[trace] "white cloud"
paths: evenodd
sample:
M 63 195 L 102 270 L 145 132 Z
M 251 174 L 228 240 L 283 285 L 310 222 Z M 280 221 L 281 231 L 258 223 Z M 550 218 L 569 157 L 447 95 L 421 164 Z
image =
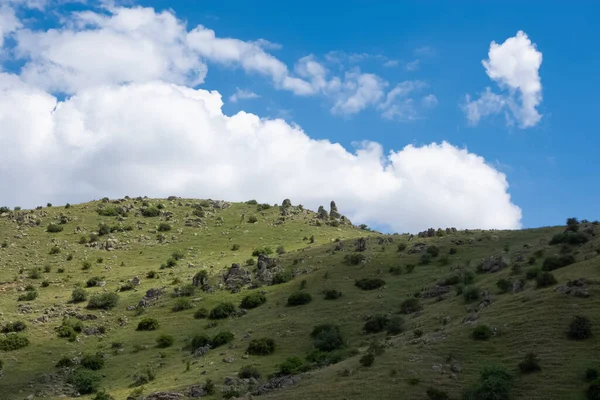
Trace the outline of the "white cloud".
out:
M 38 86 L 54 92 L 74 93 L 85 88 L 105 84 L 118 84 L 130 82 L 143 82 L 159 79 L 193 86 L 202 83 L 206 74 L 206 68 L 197 55 L 186 46 L 186 26 L 170 12 L 155 13 L 152 8 L 115 8 L 110 15 L 99 14 L 89 11 L 71 14 L 64 28 L 39 32 L 26 29 L 17 32 L 17 53 L 28 60 L 21 73 L 24 80 Z
M 9 7 L 0 5 L 0 50 L 2 50 L 4 43 L 4 38 L 19 28 L 21 24 L 18 18 L 17 18 L 13 9 Z
M 465 109 L 470 124 L 476 124 L 481 117 L 492 114 L 496 114 L 507 108 L 511 113 L 507 115 L 507 119 L 511 124 L 511 118 L 515 119 L 521 128 L 533 127 L 541 120 L 541 116 L 537 109 L 542 100 L 542 88 L 539 71 L 542 61 L 542 54 L 523 31 L 519 31 L 515 37 L 511 37 L 501 44 L 491 43 L 487 60 L 482 61 L 488 77 L 509 93 L 500 95 L 492 93 L 488 87 L 478 100 L 471 101 L 468 96 Z
M 326 140 L 313 140 L 297 126 L 243 112 L 231 116 L 223 115 L 221 94 L 159 82 L 134 83 L 120 86 L 101 86 L 83 89 L 62 103 L 47 93 L 22 82 L 14 75 L 0 74 L 0 142 L 4 143 L 0 165 L 2 203 L 29 207 L 48 202 L 59 203 L 83 201 L 104 196 L 144 195 L 164 197 L 170 195 L 219 198 L 240 201 L 252 198 L 271 203 L 287 198 L 312 208 L 336 199 L 341 210 L 357 223 L 387 225 L 396 231 L 414 231 L 433 226 L 455 226 L 459 228 L 520 228 L 521 210 L 511 203 L 505 176 L 484 162 L 483 158 L 445 142 L 418 147 L 412 145 L 385 155 L 380 144 L 365 141 L 354 153 Z
M 429 108 L 433 108 L 438 105 L 438 100 L 436 96 L 432 94 L 431 94 L 424 96 L 421 100 L 421 101 L 424 107 Z
M 387 93 L 385 100 L 378 107 L 382 112 L 382 117 L 391 120 L 412 120 L 417 119 L 419 114 L 417 106 L 414 99 L 409 95 L 420 91 L 427 87 L 427 83 L 416 80 L 414 81 L 405 81 L 397 85 Z M 429 106 L 422 102 L 423 107 L 428 108 L 434 108 Z
M 259 95 L 251 91 L 246 90 L 238 88 L 236 88 L 236 92 L 232 95 L 231 95 L 229 99 L 230 101 L 235 103 L 239 100 L 248 99 L 252 99 L 260 97 Z
M 413 72 L 418 70 L 420 66 L 420 60 L 419 59 L 409 62 L 407 62 L 405 66 L 405 69 L 410 72 Z
M 385 62 L 384 62 L 383 66 L 387 68 L 394 67 L 398 66 L 399 65 L 399 61 L 397 60 L 389 60 Z

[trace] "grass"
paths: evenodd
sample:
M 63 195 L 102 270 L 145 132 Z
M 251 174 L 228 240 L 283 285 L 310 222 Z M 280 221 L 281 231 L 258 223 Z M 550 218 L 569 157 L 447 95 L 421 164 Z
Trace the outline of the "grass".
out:
M 404 398 L 424 398 L 428 387 L 435 387 L 458 399 L 465 388 L 477 383 L 482 367 L 493 363 L 515 372 L 526 353 L 533 352 L 543 361 L 543 372 L 514 379 L 513 398 L 542 399 L 580 399 L 588 385 L 582 378 L 587 367 L 595 364 L 600 344 L 600 285 L 589 287 L 590 298 L 582 299 L 556 292 L 555 287 L 581 277 L 592 278 L 600 273 L 596 251 L 600 246 L 600 235 L 574 250 L 578 262 L 552 271 L 558 282 L 556 286 L 536 289 L 534 281 L 527 281 L 523 292 L 499 294 L 496 283 L 499 279 L 513 279 L 510 267 L 495 273 L 476 274 L 474 286 L 493 295 L 492 303 L 480 311 L 478 320 L 472 324 L 463 324 L 467 308 L 477 306 L 480 300 L 468 304 L 452 290 L 442 299 L 421 297 L 422 312 L 404 316 L 405 330 L 395 335 L 363 333 L 364 315 L 396 315 L 402 301 L 448 277 L 457 265 L 474 272 L 479 261 L 488 256 L 503 254 L 514 264 L 519 255 L 526 259 L 542 249 L 547 256 L 559 256 L 560 247 L 545 244 L 564 228 L 555 227 L 514 231 L 461 231 L 442 237 L 408 239 L 410 235 L 391 235 L 392 241 L 379 244 L 380 234 L 345 225 L 315 225 L 315 214 L 307 210 L 288 217 L 280 224 L 278 206 L 259 211 L 255 204 L 235 203 L 224 209 L 205 208 L 200 227 L 184 225 L 187 219 L 195 219 L 191 205 L 201 201 L 190 199 L 146 199 L 149 206 L 130 200 L 116 204 L 105 204 L 100 201 L 64 207 L 56 206 L 32 212 L 41 224 L 20 229 L 10 218 L 0 218 L 0 242 L 8 241 L 8 246 L 0 249 L 0 307 L 6 321 L 25 320 L 29 346 L 0 355 L 4 365 L 0 388 L 0 399 L 18 399 L 40 391 L 55 400 L 48 387 L 61 383 L 40 383 L 40 376 L 58 371 L 54 366 L 61 357 L 102 352 L 106 356 L 100 386 L 117 399 L 128 397 L 135 376 L 153 370 L 156 378 L 143 385 L 145 394 L 161 390 L 178 390 L 213 379 L 218 389 L 211 398 L 219 398 L 225 376 L 234 376 L 243 365 L 252 365 L 265 377 L 277 371 L 277 366 L 293 355 L 304 360 L 314 347 L 310 334 L 315 326 L 335 322 L 347 341 L 345 360 L 310 373 L 310 377 L 289 388 L 260 397 L 268 399 L 341 398 L 394 398 L 401 392 Z M 253 291 L 242 289 L 238 294 L 220 289 L 208 294 L 197 287 L 190 310 L 171 312 L 177 300 L 171 296 L 175 288 L 189 283 L 198 271 L 207 270 L 209 284 L 216 287 L 220 275 L 233 263 L 244 265 L 254 249 L 285 247 L 286 252 L 277 256 L 286 271 L 303 270 L 309 272 L 281 284 L 261 287 L 267 302 L 243 316 L 218 320 L 215 326 L 207 319 L 194 319 L 194 313 L 201 308 L 210 310 L 223 301 L 237 305 Z M 51 307 L 99 316 L 97 320 L 83 322 L 86 327 L 106 325 L 106 334 L 97 337 L 78 333 L 76 342 L 58 338 L 54 330 L 63 319 L 51 315 L 49 323 L 28 323 Z M 102 276 L 106 286 L 86 288 L 87 296 L 116 291 L 118 286 L 138 275 L 142 284 L 129 291 L 120 292 L 118 305 L 110 310 L 86 310 L 86 302 L 70 304 L 72 290 L 94 276 Z M 211 338 L 224 331 L 233 333 L 234 340 L 198 360 L 185 350 L 192 335 L 205 334 Z M 102 244 L 111 236 L 119 241 L 113 252 L 79 243 L 80 237 L 95 231 L 101 225 L 134 225 L 134 231 L 113 232 L 97 239 Z M 574 315 L 587 315 L 597 333 L 584 341 L 569 340 L 566 332 Z M 437 247 L 442 255 L 457 247 L 445 265 L 436 257 L 427 265 L 418 265 L 422 254 L 409 254 L 414 242 Z M 135 216 L 136 211 L 159 204 L 174 215 L 167 222 L 172 228 L 162 242 L 157 239 L 156 227 L 168 220 L 161 216 Z M 271 338 L 277 343 L 274 354 L 241 359 L 251 339 Z M 140 315 L 126 308 L 136 305 L 148 289 L 166 287 L 166 292 Z M 357 237 L 368 237 L 365 262 L 349 266 L 343 257 L 351 252 Z M 448 355 L 453 355 L 463 367 L 456 380 L 431 368 L 435 364 L 444 364 Z M 118 207 L 124 204 L 135 205 L 124 221 L 95 212 L 100 204 Z M 304 291 L 312 295 L 312 302 L 298 307 L 286 307 L 288 295 L 298 290 L 301 280 L 306 280 Z M 369 368 L 361 368 L 359 361 L 373 341 L 388 343 Z M 470 335 L 477 323 L 496 328 L 496 335 L 486 341 L 474 341 Z M 386 286 L 376 290 L 360 290 L 354 282 L 365 278 L 383 279 Z M 43 288 L 27 272 L 48 265 L 52 268 L 42 276 L 51 283 Z M 46 233 L 47 226 L 58 221 L 61 213 L 73 218 L 61 232 Z M 157 330 L 150 332 L 135 331 L 143 318 L 156 318 L 160 324 Z M 28 284 L 37 286 L 38 298 L 28 302 L 16 301 Z M 157 271 L 176 251 L 180 255 L 175 266 L 160 270 L 155 279 L 145 278 L 149 271 Z M 344 293 L 337 301 L 326 301 L 322 293 L 333 288 Z M 393 274 L 388 271 L 393 266 L 417 265 L 411 273 Z M 173 337 L 173 346 L 158 348 L 155 341 L 164 334 Z M 18 313 L 20 302 L 32 306 L 32 314 Z M 255 224 L 241 221 L 241 214 L 258 216 Z M 527 268 L 541 268 L 543 258 L 531 267 L 525 265 L 518 277 L 524 277 Z M 345 251 L 332 251 L 338 238 L 345 243 Z M 235 363 L 223 363 L 223 357 L 234 357 Z M 415 340 L 414 330 L 422 329 L 423 335 Z M 61 249 L 60 253 L 49 254 L 54 245 Z M 86 260 L 92 265 L 84 271 L 81 267 Z M 112 348 L 112 343 L 122 343 L 122 349 Z M 122 327 L 119 320 L 126 317 L 128 323 Z M 342 372 L 347 369 L 353 371 L 347 378 Z M 64 254 L 74 255 L 68 262 Z

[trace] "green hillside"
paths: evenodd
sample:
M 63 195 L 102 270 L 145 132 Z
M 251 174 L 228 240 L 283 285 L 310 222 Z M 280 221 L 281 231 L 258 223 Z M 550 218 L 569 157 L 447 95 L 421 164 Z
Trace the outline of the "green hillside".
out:
M 313 212 L 286 200 L 280 205 L 171 198 L 167 199 L 127 198 L 66 206 L 47 206 L 32 210 L 0 209 L 0 303 L 2 334 L 0 338 L 0 399 L 59 398 L 115 399 L 235 398 L 310 399 L 585 399 L 600 383 L 593 376 L 600 368 L 600 225 L 571 219 L 566 226 L 514 231 L 460 231 L 442 226 L 417 235 L 386 235 L 353 225 L 333 207 Z

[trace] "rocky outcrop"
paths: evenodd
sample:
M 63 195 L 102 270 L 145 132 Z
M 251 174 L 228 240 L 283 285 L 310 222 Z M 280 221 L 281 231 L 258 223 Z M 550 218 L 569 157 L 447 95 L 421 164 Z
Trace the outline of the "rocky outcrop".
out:
M 323 206 L 319 206 L 317 213 L 317 218 L 321 219 L 322 220 L 327 220 L 329 219 L 329 215 L 328 213 Z
M 241 288 L 251 283 L 252 279 L 250 272 L 244 269 L 238 264 L 234 263 L 231 267 L 225 274 L 223 278 L 224 283 L 227 289 L 236 292 Z
M 261 253 L 258 257 L 256 273 L 256 278 L 259 283 L 267 285 L 271 284 L 273 280 L 273 270 L 277 265 L 277 259 L 269 258 Z
M 184 395 L 180 393 L 174 392 L 156 392 L 144 397 L 144 400 L 174 400 L 183 399 Z
M 207 344 L 207 345 L 200 347 L 194 352 L 194 357 L 201 357 L 205 355 L 209 352 L 211 348 L 210 344 Z
M 416 243 L 408 250 L 408 254 L 415 254 L 420 253 L 428 246 L 424 243 Z
M 486 258 L 485 258 L 477 268 L 479 272 L 487 272 L 494 273 L 500 271 L 508 266 L 508 261 L 504 257 L 500 256 L 491 256 Z
M 446 286 L 436 285 L 436 286 L 429 288 L 426 289 L 421 292 L 421 297 L 424 298 L 434 298 L 446 295 L 450 292 L 451 288 L 450 286 Z
M 586 298 L 590 296 L 590 293 L 588 287 L 589 282 L 583 278 L 568 281 L 566 285 L 561 285 L 556 288 L 556 291 L 562 294 L 574 296 L 575 297 Z
M 153 303 L 159 299 L 162 294 L 162 290 L 157 288 L 152 288 L 148 290 L 147 291 L 145 295 L 139 302 L 137 306 L 137 307 L 142 308 L 148 307 L 148 306 L 153 304 Z
M 293 385 L 302 379 L 300 375 L 293 375 L 289 376 L 276 377 L 271 379 L 256 388 L 252 393 L 254 395 L 261 395 Z
M 329 214 L 330 218 L 335 219 L 339 219 L 343 216 L 339 213 L 336 203 L 332 200 L 330 204 L 330 210 Z

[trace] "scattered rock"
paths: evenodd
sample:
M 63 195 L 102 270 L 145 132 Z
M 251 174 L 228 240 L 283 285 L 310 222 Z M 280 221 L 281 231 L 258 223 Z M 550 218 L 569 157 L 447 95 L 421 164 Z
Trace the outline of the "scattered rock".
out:
M 254 395 L 262 395 L 270 392 L 276 390 L 290 386 L 296 383 L 301 380 L 301 375 L 292 375 L 290 376 L 276 377 L 269 380 L 255 389 L 252 393 Z
M 483 272 L 487 272 L 494 273 L 500 271 L 508 266 L 508 261 L 502 256 L 492 256 L 485 258 L 482 262 L 478 267 L 478 271 Z
M 250 272 L 245 270 L 238 264 L 234 263 L 225 275 L 223 276 L 223 280 L 228 290 L 235 292 L 239 291 L 241 287 L 243 287 L 251 283 L 252 279 Z
M 175 392 L 156 392 L 144 397 L 144 400 L 175 400 L 184 398 L 183 394 Z

